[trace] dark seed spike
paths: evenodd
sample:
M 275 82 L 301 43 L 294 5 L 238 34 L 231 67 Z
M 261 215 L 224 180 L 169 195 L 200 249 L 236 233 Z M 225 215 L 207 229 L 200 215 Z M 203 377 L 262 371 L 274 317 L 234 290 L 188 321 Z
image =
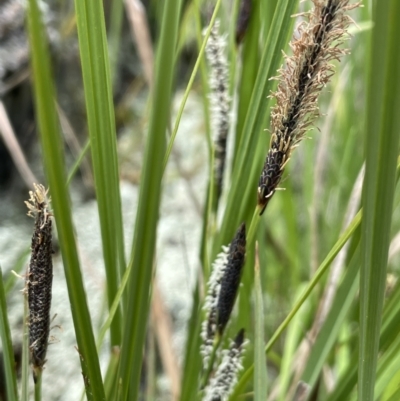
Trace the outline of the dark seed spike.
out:
M 42 370 L 46 360 L 46 356 L 50 326 L 50 314 L 52 281 L 53 277 L 52 256 L 52 225 L 51 216 L 48 207 L 48 202 L 45 189 L 42 185 L 35 185 L 35 191 L 30 193 L 31 195 L 30 202 L 26 202 L 29 209 L 29 214 L 35 218 L 34 232 L 32 237 L 31 248 L 31 257 L 26 282 L 28 298 L 29 316 L 29 343 L 30 357 L 33 369 L 33 376 L 35 383 Z
M 222 335 L 225 328 L 229 320 L 236 298 L 240 282 L 242 269 L 244 265 L 246 249 L 246 231 L 245 224 L 242 223 L 237 232 L 233 241 L 232 241 L 229 249 L 227 265 L 225 269 L 224 274 L 221 280 L 221 287 L 218 299 L 217 308 L 217 325 L 219 334 Z
M 299 143 L 318 114 L 318 95 L 329 80 L 333 73 L 333 68 L 329 61 L 338 59 L 347 52 L 336 46 L 346 39 L 346 29 L 350 21 L 345 12 L 358 6 L 358 3 L 349 6 L 349 0 L 326 0 L 324 5 L 318 0 L 313 0 L 314 8 L 308 15 L 308 23 L 300 23 L 298 34 L 292 39 L 291 46 L 294 54 L 290 57 L 286 57 L 286 68 L 280 70 L 279 84 L 277 90 L 273 95 L 277 101 L 271 114 L 271 123 L 272 141 L 261 174 L 258 187 L 258 205 L 263 213 L 281 180 L 285 166 L 295 145 Z

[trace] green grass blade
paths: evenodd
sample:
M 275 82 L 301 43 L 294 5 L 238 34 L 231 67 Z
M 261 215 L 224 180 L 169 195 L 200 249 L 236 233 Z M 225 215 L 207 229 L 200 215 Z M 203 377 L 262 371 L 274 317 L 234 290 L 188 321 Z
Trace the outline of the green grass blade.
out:
M 110 307 L 116 294 L 120 278 L 125 270 L 125 264 L 121 204 L 119 186 L 119 178 L 116 145 L 116 134 L 109 66 L 108 51 L 105 30 L 103 7 L 101 0 L 75 1 L 80 53 L 84 86 L 93 168 L 98 205 L 105 266 L 107 281 L 107 294 Z M 114 319 L 111 329 L 111 345 L 121 345 L 122 328 L 121 310 L 119 310 Z
M 259 46 L 260 20 L 258 11 L 260 10 L 260 6 L 259 1 L 253 1 L 252 6 L 253 10 L 248 29 L 244 39 L 241 53 L 237 53 L 242 55 L 242 64 L 241 79 L 238 91 L 238 110 L 235 143 L 233 166 L 235 165 L 235 161 L 237 154 L 241 150 L 238 147 L 241 141 L 245 119 L 247 114 L 250 101 L 257 75 L 259 63 Z
M 24 296 L 24 306 L 23 331 L 22 352 L 22 356 L 21 379 L 21 401 L 29 401 L 29 382 L 30 374 L 29 376 L 30 371 L 29 362 L 29 346 L 28 342 L 29 338 L 28 331 L 28 326 L 27 322 L 28 318 L 28 307 L 27 296 Z
M 10 328 L 8 320 L 6 297 L 3 278 L 2 270 L 0 266 L 0 335 L 3 353 L 3 362 L 5 374 L 5 380 L 7 400 L 12 401 L 18 400 L 18 395 L 16 379 L 15 364 L 13 347 L 12 345 Z
M 264 351 L 264 315 L 263 298 L 260 275 L 260 267 L 258 257 L 256 255 L 255 272 L 255 322 L 254 345 L 254 364 L 255 368 L 254 377 L 254 401 L 265 401 L 267 398 L 267 378 L 266 357 Z
M 201 325 L 201 319 L 199 287 L 197 284 L 194 291 L 193 300 L 192 313 L 188 324 L 186 349 L 185 352 L 185 359 L 182 371 L 183 372 L 182 377 L 180 401 L 194 400 L 198 392 L 199 384 L 199 373 L 202 365 L 199 350 L 201 342 L 201 339 L 199 334 Z
M 54 92 L 50 62 L 46 39 L 40 17 L 40 12 L 36 0 L 29 0 L 28 24 L 31 53 L 31 61 L 34 84 L 35 103 L 41 141 L 46 174 L 51 194 L 53 211 L 57 225 L 57 229 L 63 260 L 76 336 L 81 361 L 82 373 L 85 379 L 88 400 L 105 400 L 100 368 L 91 323 L 91 319 L 86 300 L 77 252 L 68 194 L 66 190 L 66 186 L 62 140 L 59 131 L 59 125 L 55 108 L 54 99 Z
M 280 393 L 279 400 L 284 401 L 286 400 L 290 383 L 290 379 L 292 375 L 291 365 L 292 365 L 296 352 L 297 346 L 301 340 L 301 336 L 304 328 L 304 321 L 306 321 L 309 313 L 311 302 L 305 302 L 299 312 L 294 318 L 289 326 L 285 340 L 285 348 L 282 356 L 281 367 L 279 373 L 279 385 Z M 304 290 L 304 284 L 299 284 L 298 291 L 295 295 L 294 300 L 298 299 Z
M 27 259 L 30 254 L 30 248 L 27 248 L 20 253 L 16 262 L 4 281 L 4 289 L 6 296 L 7 296 L 14 286 L 16 281 L 18 278 L 13 272 L 18 273 L 16 274 L 21 274 L 23 269 L 26 268 Z
M 360 256 L 358 251 L 353 257 L 344 279 L 338 290 L 330 311 L 313 347 L 307 362 L 306 367 L 302 376 L 302 381 L 313 387 L 315 386 L 327 357 L 333 346 L 345 319 L 352 304 L 358 288 L 359 268 L 359 260 Z
M 367 109 L 366 134 L 366 172 L 364 184 L 363 207 L 365 212 L 362 231 L 362 264 L 360 280 L 360 343 L 358 399 L 362 401 L 372 401 L 374 397 L 375 374 L 378 352 L 381 316 L 386 278 L 386 270 L 395 183 L 396 161 L 398 150 L 400 127 L 400 99 L 398 95 L 400 88 L 400 58 L 398 48 L 398 40 L 400 29 L 395 16 L 400 12 L 400 2 L 391 0 L 379 2 L 374 17 L 375 27 L 372 37 L 371 66 Z
M 173 74 L 181 1 L 169 0 L 164 3 L 164 11 L 156 60 L 153 101 L 141 180 L 137 218 L 135 228 L 131 262 L 132 272 L 129 282 L 129 302 L 125 320 L 124 334 L 120 366 L 118 378 L 121 384 L 121 400 L 127 400 L 129 390 L 130 400 L 136 400 L 138 396 L 141 367 L 141 360 L 146 329 L 156 236 L 156 232 L 161 194 L 161 183 L 163 171 L 163 160 L 165 153 L 165 141 L 166 131 L 169 119 Z
M 388 302 L 385 306 L 381 330 L 380 339 L 379 352 L 384 353 L 398 337 L 398 328 L 400 324 L 400 286 L 397 286 Z M 357 355 L 353 356 L 351 363 L 340 379 L 339 379 L 337 388 L 330 394 L 327 401 L 340 401 L 344 399 L 344 397 L 348 396 L 356 384 L 357 380 L 358 360 L 358 352 Z
M 72 180 L 72 179 L 78 170 L 83 160 L 90 148 L 90 139 L 88 139 L 85 144 L 81 151 L 81 152 L 71 168 L 69 173 L 68 174 L 67 182 L 67 186 L 69 186 Z

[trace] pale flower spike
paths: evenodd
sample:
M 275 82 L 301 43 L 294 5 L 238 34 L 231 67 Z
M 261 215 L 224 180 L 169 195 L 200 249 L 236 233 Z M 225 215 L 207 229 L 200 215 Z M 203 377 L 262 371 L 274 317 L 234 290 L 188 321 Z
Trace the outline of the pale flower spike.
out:
M 220 21 L 216 20 L 211 30 L 209 38 L 206 47 L 206 53 L 207 59 L 210 69 L 210 100 L 212 123 L 212 129 L 215 147 L 215 158 L 214 173 L 217 195 L 218 200 L 222 192 L 226 157 L 227 138 L 229 131 L 230 115 L 230 111 L 229 80 L 229 75 L 227 63 L 227 56 L 225 55 L 226 39 L 219 34 Z

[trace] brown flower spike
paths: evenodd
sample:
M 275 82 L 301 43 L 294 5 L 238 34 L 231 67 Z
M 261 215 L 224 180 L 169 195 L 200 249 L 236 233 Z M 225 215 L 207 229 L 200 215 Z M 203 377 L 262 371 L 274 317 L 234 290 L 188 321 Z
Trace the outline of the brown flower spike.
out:
M 279 82 L 277 91 L 271 95 L 276 98 L 276 104 L 271 113 L 271 137 L 270 148 L 259 180 L 258 191 L 258 204 L 262 209 L 260 214 L 262 214 L 280 182 L 285 167 L 290 158 L 292 151 L 302 139 L 319 113 L 317 101 L 322 88 L 327 84 L 334 72 L 331 60 L 338 60 L 349 51 L 338 47 L 348 38 L 347 28 L 351 21 L 346 12 L 358 6 L 359 3 L 350 5 L 348 0 L 312 0 L 315 6 L 310 12 L 302 14 L 308 19 L 298 25 L 298 31 L 290 44 L 293 54 L 290 58 L 286 56 L 286 67 L 279 70 Z
M 50 326 L 50 318 L 51 296 L 53 274 L 52 257 L 52 227 L 51 214 L 49 210 L 49 201 L 47 197 L 47 192 L 43 186 L 34 184 L 34 191 L 30 191 L 30 198 L 28 202 L 25 202 L 29 210 L 28 215 L 35 218 L 35 224 L 31 247 L 31 258 L 28 271 L 26 278 L 26 285 L 28 297 L 29 317 L 29 342 L 30 358 L 33 369 L 33 376 L 35 383 L 40 374 L 46 361 L 46 355 Z

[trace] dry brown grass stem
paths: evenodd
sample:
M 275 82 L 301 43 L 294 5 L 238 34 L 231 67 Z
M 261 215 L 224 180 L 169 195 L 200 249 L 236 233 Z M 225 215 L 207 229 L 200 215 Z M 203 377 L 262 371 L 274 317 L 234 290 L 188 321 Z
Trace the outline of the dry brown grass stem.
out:
M 38 182 L 29 166 L 12 127 L 6 110 L 2 101 L 0 101 L 0 134 L 21 177 L 29 189 L 34 182 Z
M 157 279 L 155 277 L 153 285 L 152 314 L 152 319 L 158 346 L 160 353 L 160 357 L 166 373 L 169 379 L 171 388 L 171 400 L 175 401 L 179 399 L 181 379 L 177 356 L 173 346 L 173 327 L 171 317 L 164 305 L 163 298 L 158 285 Z
M 349 0 L 313 0 L 314 6 L 310 12 L 300 14 L 307 19 L 300 23 L 290 45 L 292 52 L 290 57 L 285 55 L 286 62 L 284 67 L 279 70 L 279 76 L 276 78 L 279 82 L 276 92 L 270 95 L 276 99 L 276 104 L 271 112 L 271 135 L 270 148 L 259 180 L 258 193 L 258 202 L 262 214 L 280 182 L 285 167 L 290 158 L 291 153 L 303 138 L 319 114 L 318 103 L 318 98 L 321 91 L 327 84 L 334 72 L 332 60 L 338 60 L 349 51 L 339 47 L 348 37 L 347 28 L 352 20 L 345 13 L 358 6 L 358 3 L 349 5 Z
M 148 26 L 146 10 L 140 0 L 125 0 L 125 6 L 133 37 L 135 41 L 143 68 L 144 74 L 147 82 L 150 87 L 152 86 L 153 79 L 154 57 L 149 26 Z

